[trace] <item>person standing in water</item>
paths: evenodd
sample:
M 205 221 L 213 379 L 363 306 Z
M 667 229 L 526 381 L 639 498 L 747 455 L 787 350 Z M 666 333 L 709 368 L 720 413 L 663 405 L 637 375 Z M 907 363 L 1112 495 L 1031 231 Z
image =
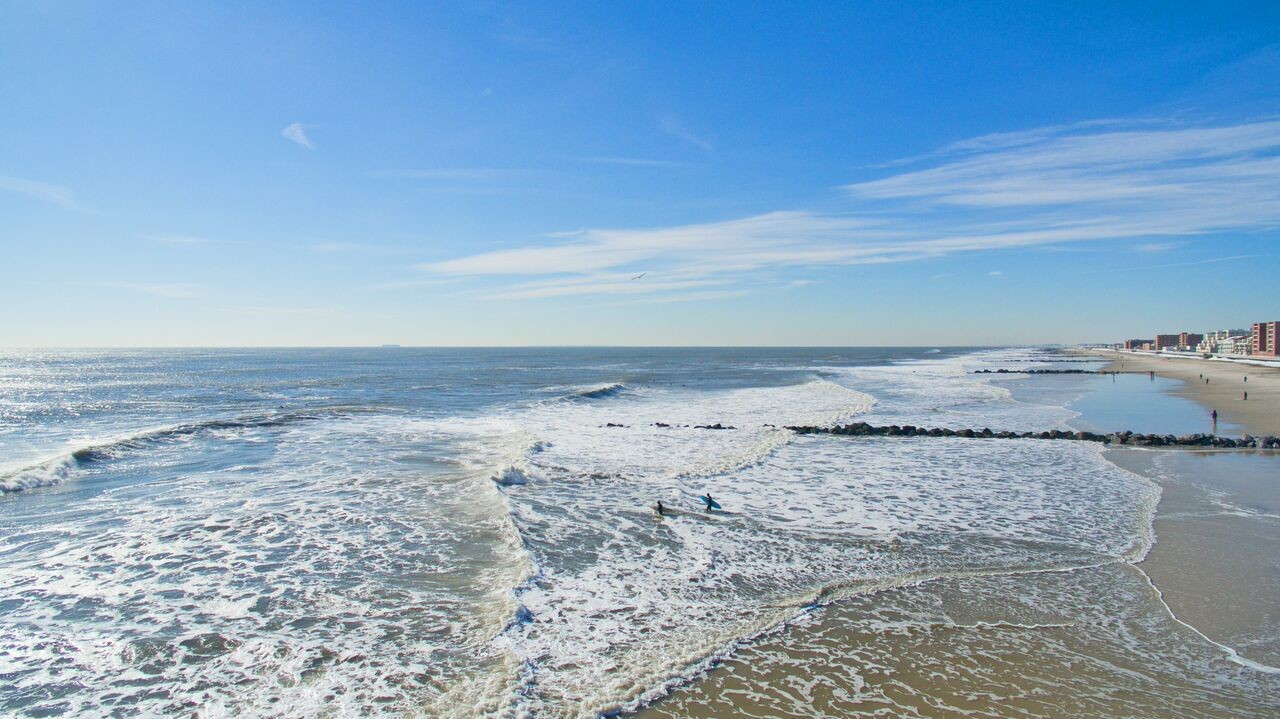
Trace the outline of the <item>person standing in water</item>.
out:
M 659 499 L 656 504 L 656 512 L 659 517 L 664 516 L 664 507 L 662 502 Z
M 704 497 L 706 504 L 706 509 L 709 513 L 714 508 L 715 503 L 711 495 L 708 492 Z
M 1218 418 L 1218 413 L 1215 408 L 1211 413 L 1212 420 L 1215 428 L 1217 424 Z

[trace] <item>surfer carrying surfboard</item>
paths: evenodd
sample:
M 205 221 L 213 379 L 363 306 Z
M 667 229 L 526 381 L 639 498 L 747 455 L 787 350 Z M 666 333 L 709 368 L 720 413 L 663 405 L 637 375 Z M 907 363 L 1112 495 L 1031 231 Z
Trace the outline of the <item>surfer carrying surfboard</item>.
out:
M 706 503 L 706 510 L 709 512 L 715 509 L 719 509 L 720 505 L 715 501 L 709 493 L 702 497 Z

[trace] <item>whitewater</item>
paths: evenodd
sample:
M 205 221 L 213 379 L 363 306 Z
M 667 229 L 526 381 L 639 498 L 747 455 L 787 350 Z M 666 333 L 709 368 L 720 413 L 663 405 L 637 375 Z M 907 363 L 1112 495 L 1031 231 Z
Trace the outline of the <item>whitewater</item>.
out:
M 1090 443 L 800 436 L 782 427 L 852 421 L 1019 430 L 1070 429 L 1069 393 L 1016 399 L 1009 384 L 972 371 L 1050 359 L 1040 350 L 386 350 L 17 353 L 5 356 L 0 371 L 0 707 L 4 715 L 590 717 L 637 711 L 680 693 L 684 702 L 724 659 L 778 642 L 779 632 L 868 601 L 894 589 L 969 579 L 995 584 L 1013 577 L 1076 575 L 1132 566 L 1149 551 L 1159 486 L 1110 462 Z M 724 511 L 704 512 L 701 497 L 709 492 Z M 766 656 L 781 667 L 795 659 L 781 650 Z

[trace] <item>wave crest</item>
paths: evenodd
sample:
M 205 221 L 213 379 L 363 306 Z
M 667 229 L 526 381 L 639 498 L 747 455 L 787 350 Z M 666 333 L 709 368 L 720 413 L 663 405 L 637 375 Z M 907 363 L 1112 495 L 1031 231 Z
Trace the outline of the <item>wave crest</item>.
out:
M 625 383 L 612 383 L 608 384 L 577 390 L 562 398 L 569 401 L 576 401 L 602 399 L 618 396 L 626 392 L 630 389 Z
M 307 411 L 274 413 L 233 418 L 223 418 L 171 425 L 80 447 L 66 454 L 58 456 L 0 474 L 0 494 L 16 492 L 55 485 L 69 478 L 78 470 L 92 464 L 117 459 L 127 454 L 171 441 L 218 431 L 276 427 L 334 417 L 354 412 L 355 408 L 326 408 Z

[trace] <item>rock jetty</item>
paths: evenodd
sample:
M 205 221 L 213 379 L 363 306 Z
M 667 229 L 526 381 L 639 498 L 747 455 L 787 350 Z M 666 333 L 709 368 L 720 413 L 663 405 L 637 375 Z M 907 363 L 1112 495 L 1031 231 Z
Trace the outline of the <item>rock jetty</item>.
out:
M 1102 434 L 1084 431 L 1051 430 L 1041 431 L 994 431 L 989 428 L 975 429 L 930 428 L 907 425 L 877 426 L 862 422 L 831 427 L 807 426 L 786 426 L 791 430 L 800 434 L 829 434 L 845 436 L 934 437 L 953 437 L 979 439 L 1027 439 L 1085 441 L 1122 446 L 1161 447 L 1178 447 L 1280 449 L 1280 437 L 1270 436 L 1256 437 L 1248 435 L 1238 439 L 1208 434 L 1171 435 L 1145 434 L 1127 431 Z
M 1078 369 L 1043 369 L 1015 370 L 1002 368 L 995 370 L 986 369 L 973 371 L 973 374 L 1032 374 L 1036 375 L 1047 374 L 1101 374 L 1108 375 L 1121 373 L 1113 371 L 1086 370 Z

